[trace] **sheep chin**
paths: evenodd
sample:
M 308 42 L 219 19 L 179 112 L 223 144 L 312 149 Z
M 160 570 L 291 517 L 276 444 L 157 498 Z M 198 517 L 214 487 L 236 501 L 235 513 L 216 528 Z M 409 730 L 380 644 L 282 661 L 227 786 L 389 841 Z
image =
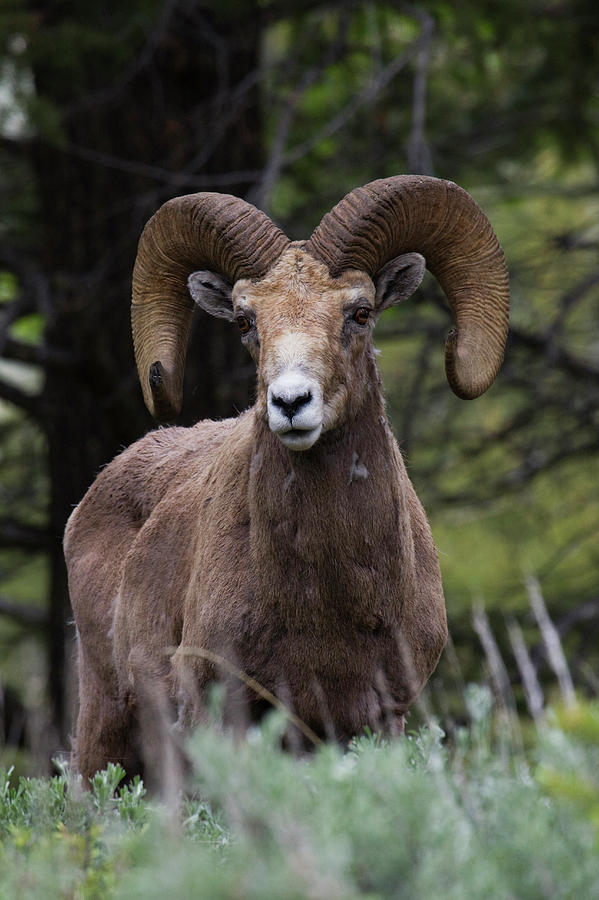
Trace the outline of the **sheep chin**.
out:
M 285 432 L 278 432 L 277 436 L 281 442 L 287 449 L 298 452 L 302 452 L 311 448 L 318 440 L 322 431 L 322 423 L 311 429 L 291 429 Z

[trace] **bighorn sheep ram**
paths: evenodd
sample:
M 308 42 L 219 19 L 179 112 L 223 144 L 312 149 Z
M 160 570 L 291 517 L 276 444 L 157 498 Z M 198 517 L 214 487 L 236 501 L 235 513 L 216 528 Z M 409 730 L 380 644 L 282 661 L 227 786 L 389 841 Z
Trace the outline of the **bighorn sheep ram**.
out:
M 307 242 L 291 242 L 263 213 L 232 195 L 201 193 L 169 200 L 148 222 L 141 237 L 133 279 L 132 323 L 137 364 L 146 404 L 157 419 L 171 420 L 179 410 L 186 349 L 194 306 L 235 323 L 257 366 L 256 403 L 236 418 L 154 430 L 125 451 L 103 470 L 68 522 L 65 541 L 71 597 L 79 639 L 80 706 L 76 742 L 77 766 L 87 776 L 113 759 L 132 769 L 143 704 L 155 715 L 165 700 L 182 728 L 204 720 L 207 686 L 222 676 L 221 657 L 281 699 L 315 734 L 345 741 L 365 727 L 402 732 L 405 713 L 435 667 L 447 636 L 446 615 L 437 555 L 427 520 L 388 424 L 372 341 L 372 328 L 381 311 L 409 296 L 419 285 L 426 264 L 442 286 L 456 321 L 446 342 L 445 363 L 450 386 L 461 398 L 474 398 L 490 387 L 502 362 L 508 325 L 508 282 L 502 250 L 485 215 L 465 191 L 449 181 L 398 175 L 353 190 L 325 216 Z M 224 692 L 233 709 L 241 693 L 248 722 L 264 713 L 265 701 L 238 680 Z

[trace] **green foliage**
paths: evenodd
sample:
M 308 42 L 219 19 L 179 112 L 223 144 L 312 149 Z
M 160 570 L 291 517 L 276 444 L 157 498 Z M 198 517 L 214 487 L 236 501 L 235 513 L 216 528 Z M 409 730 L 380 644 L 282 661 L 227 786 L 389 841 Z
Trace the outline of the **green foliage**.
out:
M 285 718 L 275 713 L 241 743 L 210 729 L 196 733 L 189 747 L 195 770 L 195 794 L 188 794 L 176 815 L 157 802 L 147 803 L 139 780 L 117 790 L 124 772 L 116 765 L 94 776 L 90 793 L 64 772 L 51 779 L 21 779 L 11 786 L 8 772 L 0 774 L 0 894 L 7 898 L 63 897 L 224 898 L 421 898 L 442 895 L 451 898 L 560 898 L 596 896 L 599 889 L 598 711 L 595 703 L 555 712 L 526 757 L 507 740 L 495 738 L 502 721 L 494 718 L 488 690 L 472 685 L 464 698 L 473 724 L 460 730 L 450 745 L 434 722 L 399 741 L 388 742 L 370 734 L 354 740 L 346 752 L 327 744 L 310 757 L 297 759 L 279 749 Z
M 18 321 L 14 323 L 10 332 L 12 336 L 27 343 L 37 344 L 41 339 L 45 324 L 43 316 L 38 313 L 34 313 L 20 317 Z
M 139 777 L 117 790 L 126 773 L 121 766 L 109 763 L 106 770 L 96 773 L 90 781 L 90 791 L 83 791 L 79 779 L 71 778 L 66 768 L 56 761 L 61 773 L 50 778 L 19 778 L 15 786 L 11 784 L 12 769 L 0 769 L 0 835 L 4 837 L 21 831 L 25 833 L 32 830 L 38 835 L 58 829 L 79 830 L 100 813 L 106 821 L 119 819 L 135 825 L 143 825 L 146 820 L 146 810 L 142 802 L 146 792 Z
M 599 702 L 579 704 L 573 707 L 559 707 L 552 711 L 551 720 L 553 728 L 544 736 L 536 778 L 550 796 L 571 805 L 581 817 L 588 818 L 594 825 L 599 837 Z
M 17 279 L 12 273 L 0 271 L 0 304 L 8 303 L 13 301 L 17 291 Z
M 112 897 L 124 849 L 121 841 L 127 829 L 142 829 L 148 819 L 148 810 L 143 801 L 145 790 L 138 778 L 115 793 L 125 773 L 121 767 L 109 764 L 106 771 L 98 773 L 93 778 L 90 792 L 83 790 L 78 780 L 70 778 L 63 768 L 61 774 L 50 779 L 21 777 L 15 787 L 10 784 L 10 771 L 0 770 L 0 894 L 6 898 L 47 896 L 52 897 L 75 896 L 85 898 Z

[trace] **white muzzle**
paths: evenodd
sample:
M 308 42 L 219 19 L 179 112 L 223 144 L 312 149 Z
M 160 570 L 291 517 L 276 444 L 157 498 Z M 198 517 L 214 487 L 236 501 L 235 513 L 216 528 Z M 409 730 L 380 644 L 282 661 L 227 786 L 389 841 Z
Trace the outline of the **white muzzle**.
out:
M 289 450 L 302 451 L 309 449 L 318 439 L 322 431 L 323 413 L 323 400 L 322 391 L 317 382 L 307 376 L 300 369 L 290 369 L 278 376 L 269 386 L 267 396 L 268 423 L 271 430 Z

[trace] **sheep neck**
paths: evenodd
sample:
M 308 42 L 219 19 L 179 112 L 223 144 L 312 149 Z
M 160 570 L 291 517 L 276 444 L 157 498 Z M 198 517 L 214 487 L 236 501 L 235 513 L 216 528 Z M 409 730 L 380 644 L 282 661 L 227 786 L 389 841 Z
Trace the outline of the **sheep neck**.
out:
M 322 439 L 307 453 L 294 453 L 284 448 L 262 420 L 256 422 L 256 439 L 250 471 L 250 545 L 258 588 L 256 595 L 272 608 L 277 607 L 290 628 L 314 630 L 326 622 L 328 629 L 333 619 L 341 622 L 349 616 L 367 627 L 375 627 L 388 617 L 382 603 L 393 605 L 410 567 L 405 564 L 413 553 L 407 505 L 396 466 L 404 466 L 386 418 L 381 392 L 373 389 L 353 419 Z

